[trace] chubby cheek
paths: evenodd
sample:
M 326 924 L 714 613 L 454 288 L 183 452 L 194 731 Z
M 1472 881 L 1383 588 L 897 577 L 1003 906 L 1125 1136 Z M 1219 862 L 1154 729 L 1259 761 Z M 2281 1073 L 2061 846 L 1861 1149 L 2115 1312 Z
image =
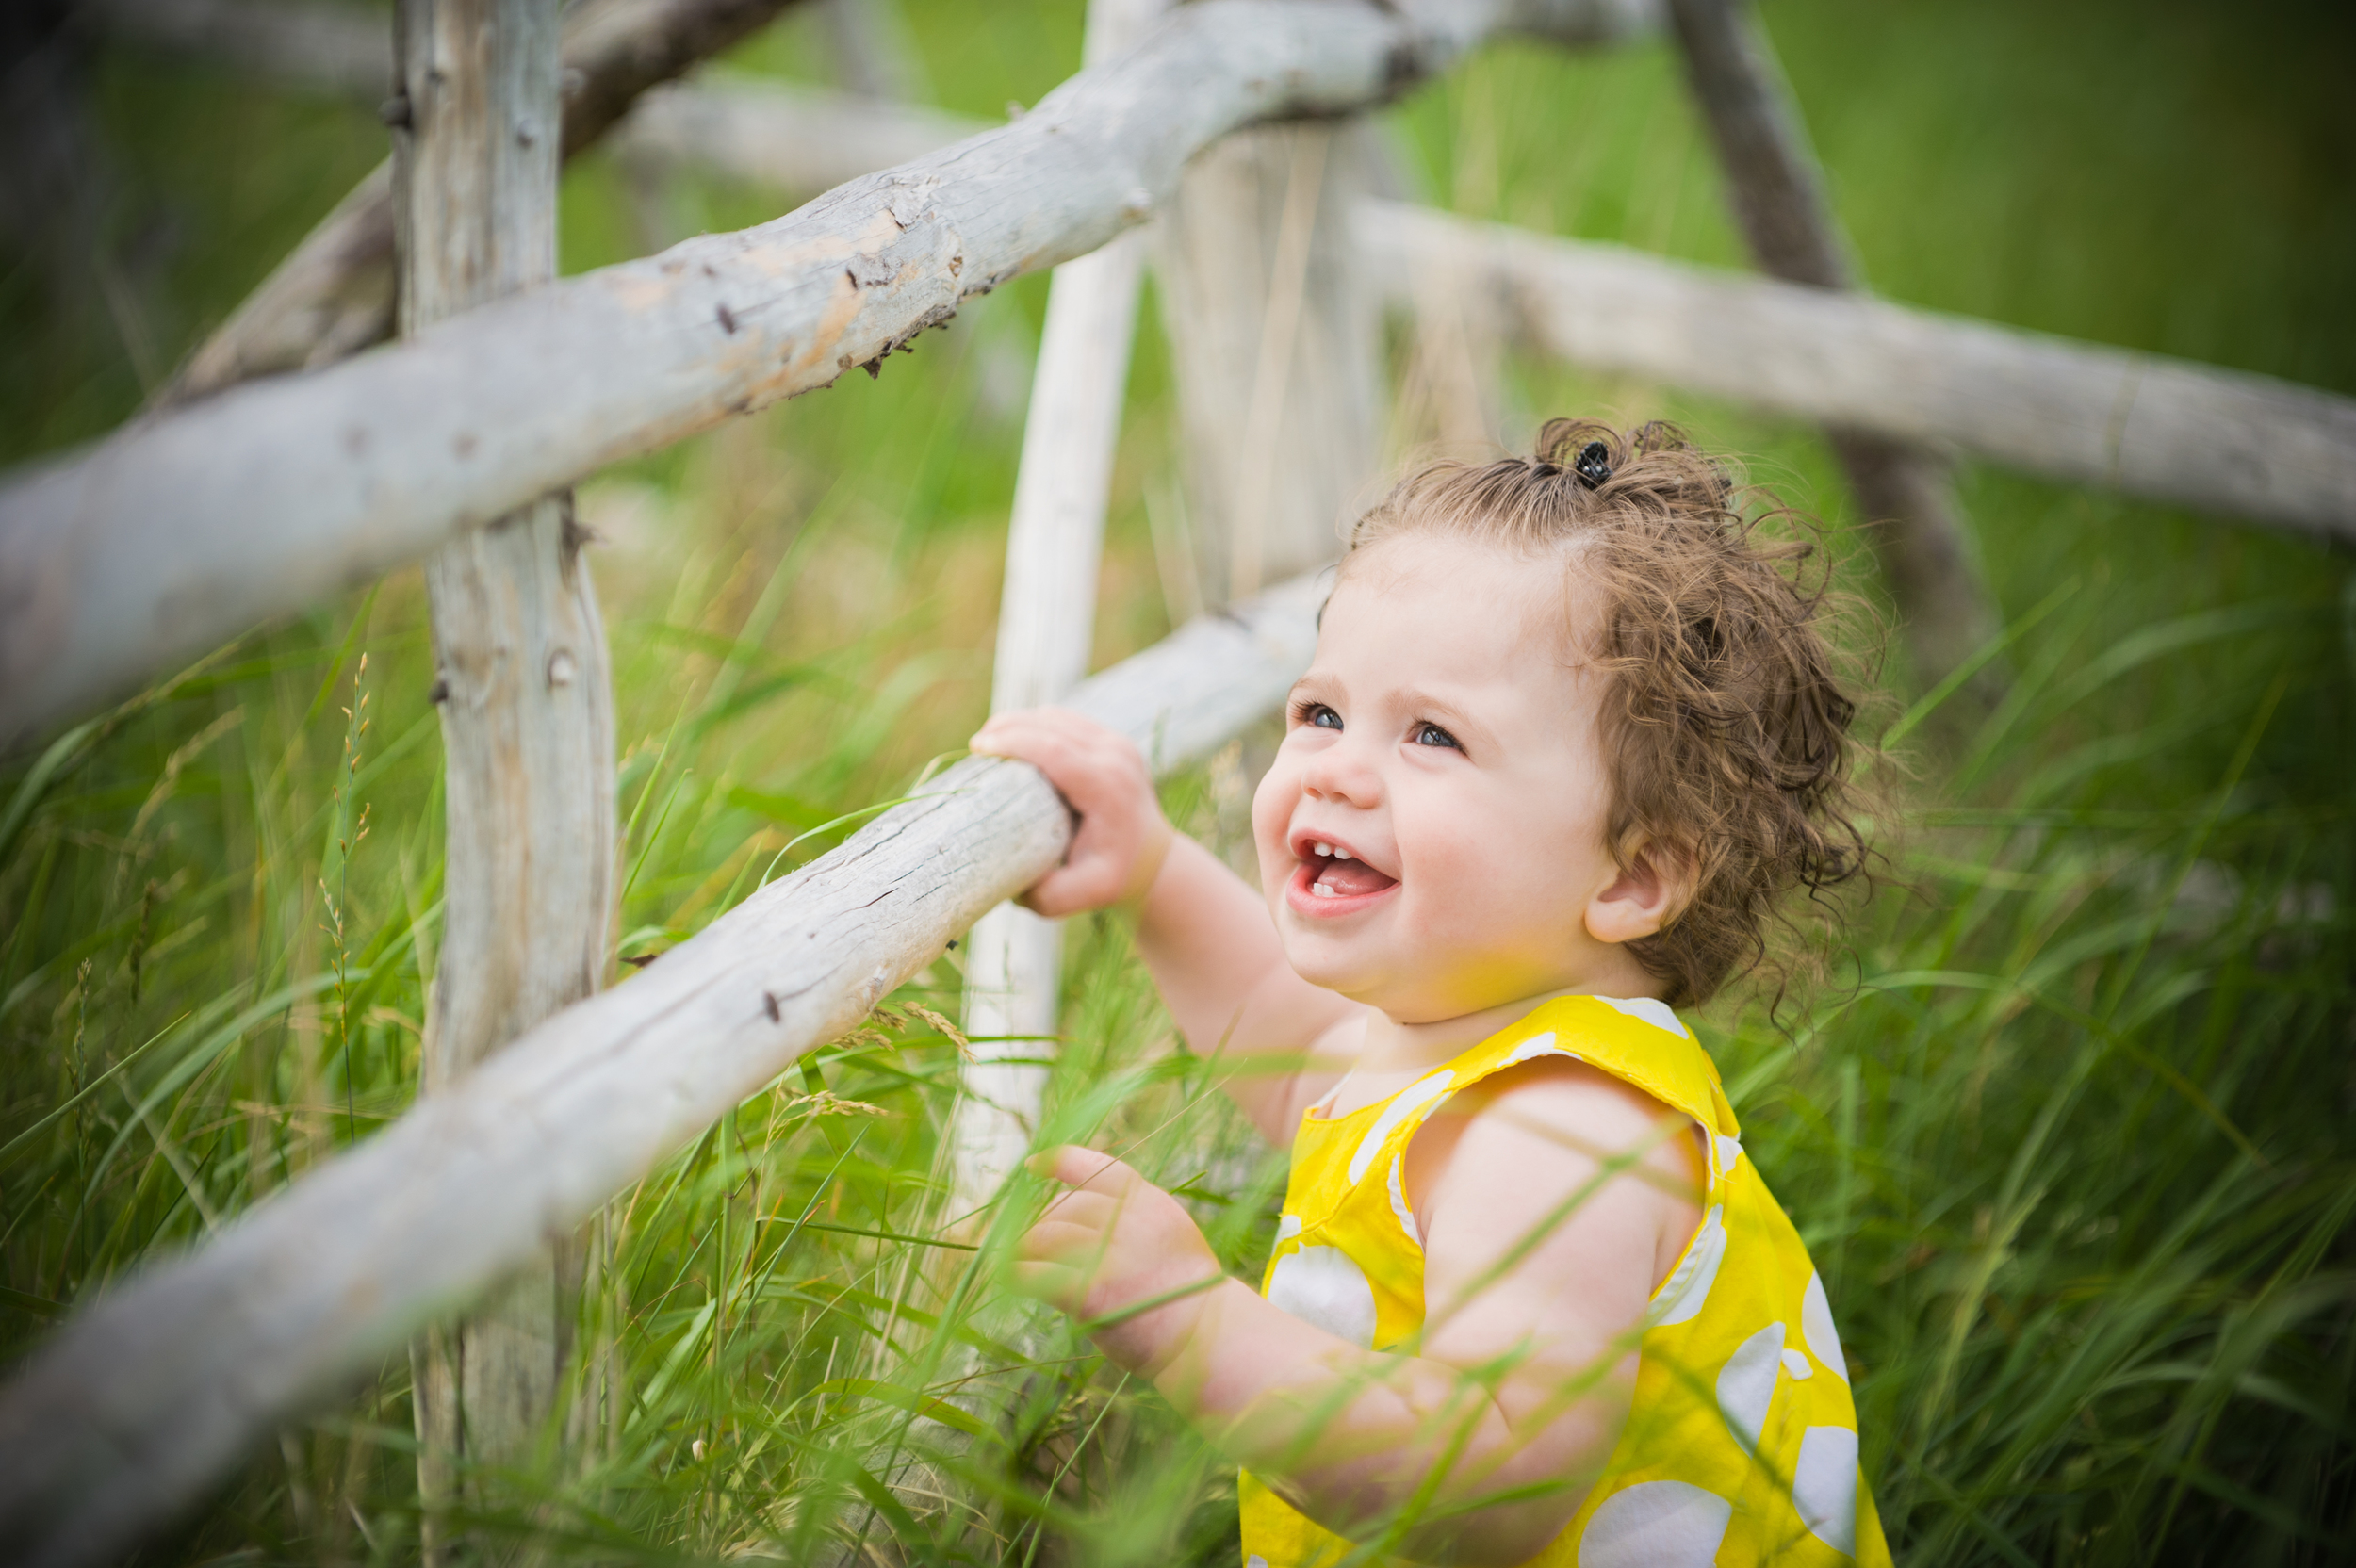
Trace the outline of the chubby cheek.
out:
M 1293 869 L 1293 859 L 1287 843 L 1290 820 L 1298 798 L 1297 772 L 1282 750 L 1262 778 L 1253 796 L 1252 819 L 1261 885 L 1272 911 L 1281 908 L 1284 888 Z
M 1586 898 L 1579 865 L 1552 835 L 1500 832 L 1497 825 L 1529 816 L 1496 804 L 1482 806 L 1452 801 L 1443 809 L 1415 813 L 1417 821 L 1399 824 L 1412 934 L 1434 957 L 1447 953 L 1452 967 L 1521 969 L 1534 956 L 1563 952 L 1580 925 Z

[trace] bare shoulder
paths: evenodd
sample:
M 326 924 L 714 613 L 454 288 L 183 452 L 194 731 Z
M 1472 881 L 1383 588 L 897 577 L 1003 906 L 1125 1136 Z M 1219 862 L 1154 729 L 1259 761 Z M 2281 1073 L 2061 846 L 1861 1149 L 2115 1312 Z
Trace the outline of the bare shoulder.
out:
M 1506 1226 L 1553 1225 L 1556 1234 L 1537 1249 L 1577 1251 L 1611 1234 L 1617 1250 L 1636 1250 L 1648 1258 L 1652 1283 L 1664 1277 L 1698 1223 L 1707 1172 L 1693 1121 L 1626 1081 L 1580 1061 L 1546 1056 L 1494 1074 L 1453 1097 L 1410 1143 L 1404 1174 L 1411 1206 L 1442 1228 L 1473 1216 L 1483 1237 Z

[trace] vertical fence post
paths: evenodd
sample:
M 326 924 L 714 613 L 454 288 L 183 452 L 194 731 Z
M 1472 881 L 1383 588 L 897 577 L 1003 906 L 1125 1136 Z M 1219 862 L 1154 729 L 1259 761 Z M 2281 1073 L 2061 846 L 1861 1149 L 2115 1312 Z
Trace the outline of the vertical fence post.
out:
M 1379 301 L 1357 263 L 1350 217 L 1354 200 L 1367 192 L 1374 154 L 1366 125 L 1349 121 L 1272 126 L 1233 135 L 1191 164 L 1163 224 L 1155 266 L 1179 400 L 1189 508 L 1206 596 L 1232 603 L 1338 554 L 1338 525 L 1375 466 L 1381 410 Z
M 1758 267 L 1774 277 L 1831 290 L 1859 287 L 1857 275 L 1778 64 L 1743 0 L 1670 0 L 1669 8 L 1692 86 L 1710 127 L 1729 188 L 1730 201 Z M 1824 432 L 1849 482 L 1926 684 L 1951 671 L 1993 633 L 1996 621 L 1941 461 L 1916 448 L 1866 431 L 1834 426 Z
M 1111 473 L 1120 430 L 1143 264 L 1143 237 L 1134 231 L 1054 270 L 1013 498 L 992 681 L 992 712 L 1057 702 L 1087 674 Z M 993 908 L 973 930 L 966 944 L 964 1009 L 975 1057 L 967 1067 L 952 1129 L 953 1215 L 967 1216 L 990 1198 L 1027 1150 L 1040 1107 L 1056 1025 L 1061 957 L 1060 926 L 1009 903 Z M 1097 64 L 1131 45 L 1163 8 L 1164 0 L 1089 0 L 1084 63 Z
M 608 655 L 568 493 L 548 497 L 448 545 L 425 564 L 446 764 L 447 860 L 443 927 L 422 1062 L 422 1092 L 431 1096 L 540 1021 L 597 989 L 608 956 L 614 890 L 614 740 Z M 558 0 L 400 0 L 397 92 L 392 104 L 400 250 L 400 329 L 405 336 L 497 296 L 553 280 L 561 122 Z M 429 1561 L 450 1551 L 435 1516 L 466 1492 L 472 1465 L 518 1463 L 548 1429 L 570 1346 L 584 1250 L 573 1237 L 550 1237 L 548 1249 L 474 1318 L 433 1333 L 415 1354 L 420 1478 Z

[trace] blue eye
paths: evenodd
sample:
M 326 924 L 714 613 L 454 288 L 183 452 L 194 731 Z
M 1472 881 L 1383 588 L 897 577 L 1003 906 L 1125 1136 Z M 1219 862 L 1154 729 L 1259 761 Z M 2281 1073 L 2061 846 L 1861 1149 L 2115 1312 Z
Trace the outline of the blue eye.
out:
M 1444 729 L 1434 724 L 1425 723 L 1418 726 L 1415 736 L 1415 743 L 1421 745 L 1463 749 L 1455 738 Z
M 1328 705 L 1311 700 L 1303 699 L 1293 704 L 1289 714 L 1290 722 L 1294 725 L 1340 730 L 1344 727 L 1340 715 Z

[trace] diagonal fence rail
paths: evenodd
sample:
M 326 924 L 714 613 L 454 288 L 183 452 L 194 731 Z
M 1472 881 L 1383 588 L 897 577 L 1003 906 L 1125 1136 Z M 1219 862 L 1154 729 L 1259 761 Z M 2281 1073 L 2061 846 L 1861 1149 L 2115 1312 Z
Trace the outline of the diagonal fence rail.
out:
M 1373 103 L 1489 31 L 1523 29 L 1571 41 L 1627 36 L 1651 20 L 1640 0 L 1507 0 L 1383 16 L 1312 0 L 1219 0 L 1186 8 L 1131 57 L 1079 74 L 1022 120 L 849 183 L 782 219 L 736 235 L 711 236 L 456 319 L 420 340 L 308 376 L 255 384 L 127 429 L 86 452 L 0 482 L 0 748 L 260 621 L 420 554 L 446 537 L 595 468 L 869 365 L 1001 279 L 1083 253 L 1165 199 L 1186 155 L 1235 124 Z M 1977 455 L 2020 469 L 2344 540 L 2356 538 L 2356 400 L 2270 378 L 2053 337 L 1399 207 L 1364 209 L 1359 235 L 1378 275 L 1404 299 L 1408 266 L 1438 262 L 1494 296 L 1522 337 L 1569 358 L 1787 413 Z M 777 176 L 774 135 L 833 114 L 777 90 L 682 89 L 646 106 L 650 144 Z M 853 151 L 823 139 L 782 167 L 841 173 Z M 902 152 L 956 125 L 935 114 L 881 139 Z
M 782 218 L 490 304 L 402 343 L 313 374 L 246 386 L 148 420 L 0 488 L 0 747 L 270 617 L 381 573 L 611 462 L 661 448 L 740 414 L 881 362 L 1002 282 L 1093 250 L 1166 201 L 1188 157 L 1228 131 L 1264 120 L 1344 113 L 1387 100 L 1487 37 L 1514 30 L 1575 41 L 1631 25 L 1649 11 L 1635 0 L 1425 0 L 1379 6 L 1299 0 L 1208 0 L 1180 8 L 1130 54 L 1066 81 L 1024 116 L 919 160 L 848 184 Z
M 77 1315 L 0 1393 L 0 1559 L 30 1568 L 69 1568 L 110 1559 L 197 1499 L 277 1424 L 331 1399 L 435 1318 L 462 1306 L 811 1050 L 842 1036 L 990 908 L 1045 874 L 1068 843 L 1068 810 L 1029 765 L 975 758 L 953 766 L 828 854 L 761 890 L 635 976 L 549 1019 L 390 1127 L 253 1210 L 197 1250 L 135 1276 Z M 1162 772 L 1201 759 L 1279 705 L 1313 652 L 1320 580 L 1298 579 L 1229 613 L 1203 618 L 1084 684 L 1070 705 L 1136 738 Z
M 1355 240 L 1374 277 L 1402 312 L 1417 309 L 1416 278 L 1431 274 L 1479 296 L 1465 304 L 1497 315 L 1513 340 L 1572 362 L 1718 397 L 1763 411 L 1853 428 L 2032 473 L 2339 540 L 2356 541 L 2356 400 L 2272 377 L 2083 341 L 1667 258 L 1611 243 L 1560 238 L 1405 203 L 1365 200 L 1355 213 Z M 958 122 L 942 115 L 772 84 L 710 79 L 649 98 L 629 129 L 634 145 L 653 156 L 790 188 L 839 182 L 863 172 L 862 149 L 882 145 L 903 156 L 958 133 Z

